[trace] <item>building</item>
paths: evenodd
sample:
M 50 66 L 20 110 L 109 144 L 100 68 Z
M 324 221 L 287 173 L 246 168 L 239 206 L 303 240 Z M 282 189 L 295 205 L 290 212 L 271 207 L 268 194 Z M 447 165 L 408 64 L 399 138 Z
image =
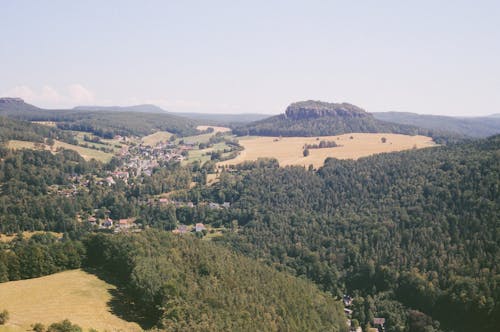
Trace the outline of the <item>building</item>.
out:
M 196 232 L 200 232 L 204 230 L 206 230 L 206 229 L 203 223 L 197 223 L 195 226 L 195 230 Z

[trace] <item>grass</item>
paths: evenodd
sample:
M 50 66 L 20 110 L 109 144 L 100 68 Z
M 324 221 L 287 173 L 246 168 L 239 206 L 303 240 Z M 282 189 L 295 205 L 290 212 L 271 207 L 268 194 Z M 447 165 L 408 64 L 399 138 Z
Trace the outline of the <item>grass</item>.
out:
M 73 145 L 63 142 L 56 140 L 51 150 L 53 152 L 57 150 L 57 148 L 62 148 L 75 151 L 81 155 L 85 160 L 95 159 L 99 161 L 105 162 L 109 162 L 114 154 L 104 152 L 97 150 Z M 14 140 L 10 140 L 7 145 L 8 148 L 15 149 L 39 149 L 34 142 Z M 46 145 L 45 147 L 47 150 L 48 148 Z
M 87 330 L 92 327 L 100 331 L 141 331 L 140 325 L 127 321 L 115 315 L 111 311 L 110 303 L 113 297 L 112 293 L 116 291 L 116 287 L 100 279 L 94 275 L 81 270 L 71 270 L 39 278 L 26 280 L 8 282 L 0 284 L 0 308 L 8 310 L 10 314 L 10 318 L 6 325 L 0 328 L 0 332 L 12 331 L 14 332 L 31 330 L 30 325 L 39 321 L 45 325 L 67 319 Z
M 17 237 L 17 234 L 10 235 L 0 234 L 0 243 L 2 242 L 6 243 L 11 241 Z M 48 232 L 43 231 L 36 231 L 32 232 L 26 231 L 22 233 L 24 238 L 27 239 L 31 238 L 33 235 L 38 234 L 43 234 Z M 50 233 L 58 238 L 62 238 L 63 234 L 64 233 L 50 232 L 48 233 Z
M 219 163 L 217 165 L 234 165 L 245 161 L 254 160 L 265 157 L 268 158 L 276 158 L 279 162 L 281 166 L 294 165 L 298 165 L 307 166 L 312 164 L 316 168 L 322 166 L 326 158 L 331 157 L 342 159 L 356 159 L 380 153 L 399 151 L 415 148 L 423 148 L 436 146 L 431 137 L 419 136 L 413 136 L 396 134 L 372 133 L 353 133 L 335 136 L 316 137 L 285 137 L 281 138 L 271 137 L 251 137 L 239 140 L 244 149 L 239 156 L 233 159 Z M 335 141 L 339 146 L 334 148 L 310 149 L 310 155 L 306 157 L 303 156 L 303 148 L 304 144 L 318 144 L 320 140 Z M 382 143 L 382 136 L 387 139 L 386 143 Z
M 226 127 L 214 126 L 204 125 L 200 125 L 199 127 L 198 125 L 196 129 L 202 131 L 209 129 L 207 128 L 212 128 L 214 129 L 214 133 L 222 132 L 222 133 L 231 131 L 231 129 Z
M 153 146 L 160 142 L 166 142 L 171 138 L 172 134 L 166 131 L 160 131 L 147 136 L 146 136 L 142 138 L 142 143 L 146 145 Z
M 59 141 L 55 141 L 54 148 L 56 149 L 60 147 L 65 148 L 63 149 L 73 150 L 80 154 L 85 160 L 95 159 L 99 161 L 105 162 L 109 162 L 114 154 L 101 151 L 97 150 L 73 145 L 63 142 Z
M 44 125 L 50 127 L 55 127 L 57 126 L 56 122 L 50 121 L 33 121 L 31 122 L 35 124 Z

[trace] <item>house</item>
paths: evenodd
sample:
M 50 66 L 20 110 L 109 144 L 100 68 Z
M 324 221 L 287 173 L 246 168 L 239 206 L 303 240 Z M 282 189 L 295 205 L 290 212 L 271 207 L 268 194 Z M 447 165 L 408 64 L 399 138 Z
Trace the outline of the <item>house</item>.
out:
M 110 176 L 106 178 L 106 181 L 109 187 L 110 186 L 116 184 L 116 183 L 112 177 Z
M 209 208 L 212 209 L 220 209 L 220 205 L 217 203 L 210 202 L 209 204 Z
M 102 226 L 106 228 L 110 228 L 109 227 L 113 226 L 113 220 L 109 218 L 108 218 L 103 222 Z
M 89 219 L 87 219 L 89 223 L 94 224 L 96 223 L 97 219 L 95 217 L 91 216 L 89 217 L 87 218 Z
M 185 225 L 182 224 L 178 226 L 177 229 L 173 230 L 172 232 L 175 234 L 183 234 L 187 233 L 188 230 L 186 225 Z
M 129 228 L 131 226 L 131 222 L 130 224 L 129 219 L 120 219 L 118 223 L 118 226 L 121 228 Z
M 343 302 L 345 307 L 348 307 L 352 305 L 353 299 L 351 296 L 347 295 L 344 294 L 343 298 Z
M 222 205 L 222 207 L 227 209 L 228 208 L 230 207 L 230 202 L 224 202 Z
M 344 308 L 344 313 L 347 315 L 352 315 L 353 311 L 353 310 L 346 308 Z
M 378 329 L 384 331 L 385 329 L 384 325 L 385 323 L 385 318 L 373 318 L 373 324 L 374 326 L 380 328 Z
M 195 226 L 195 230 L 196 232 L 200 232 L 204 230 L 206 230 L 206 229 L 203 223 L 197 223 Z

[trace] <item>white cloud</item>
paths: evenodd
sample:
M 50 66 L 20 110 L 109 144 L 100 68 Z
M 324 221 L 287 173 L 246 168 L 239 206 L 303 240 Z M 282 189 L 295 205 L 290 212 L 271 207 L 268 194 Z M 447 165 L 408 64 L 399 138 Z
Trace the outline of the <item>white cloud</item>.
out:
M 71 84 L 61 89 L 57 89 L 49 85 L 45 85 L 38 89 L 34 89 L 28 86 L 23 85 L 14 87 L 2 93 L 2 95 L 12 97 L 18 97 L 23 99 L 27 102 L 41 107 L 52 108 L 63 108 L 76 106 L 82 104 L 87 104 L 95 102 L 95 97 L 93 93 L 82 85 L 80 84 Z

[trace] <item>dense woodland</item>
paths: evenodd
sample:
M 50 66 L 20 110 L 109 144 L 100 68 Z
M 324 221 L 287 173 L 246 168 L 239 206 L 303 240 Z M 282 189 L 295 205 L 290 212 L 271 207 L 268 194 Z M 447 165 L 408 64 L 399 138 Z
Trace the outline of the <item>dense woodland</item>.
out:
M 96 235 L 86 239 L 88 265 L 103 269 L 117 278 L 125 285 L 134 298 L 138 309 L 151 316 L 160 328 L 172 331 L 237 331 L 241 330 L 254 331 L 346 331 L 342 306 L 329 295 L 321 292 L 309 282 L 295 278 L 260 264 L 256 261 L 232 253 L 228 250 L 217 245 L 190 237 L 176 237 L 164 232 L 148 231 L 137 235 L 122 235 L 116 236 Z
M 441 322 L 442 329 L 495 331 L 499 323 L 500 311 L 498 224 L 500 208 L 500 135 L 483 141 L 439 148 L 379 155 L 355 161 L 327 160 L 325 167 L 316 172 L 298 167 L 277 168 L 271 163 L 265 163 L 242 174 L 223 174 L 220 182 L 203 193 L 215 199 L 232 202 L 231 215 L 226 216 L 226 223 L 236 220 L 244 227 L 240 233 L 225 237 L 223 241 L 247 255 L 266 259 L 270 265 L 310 278 L 327 290 L 339 295 L 345 290 L 365 300 L 357 305 L 371 310 L 355 310 L 355 317 L 365 324 L 374 315 L 386 315 L 388 331 L 401 331 L 408 327 L 412 312 L 401 307 L 418 310 Z

